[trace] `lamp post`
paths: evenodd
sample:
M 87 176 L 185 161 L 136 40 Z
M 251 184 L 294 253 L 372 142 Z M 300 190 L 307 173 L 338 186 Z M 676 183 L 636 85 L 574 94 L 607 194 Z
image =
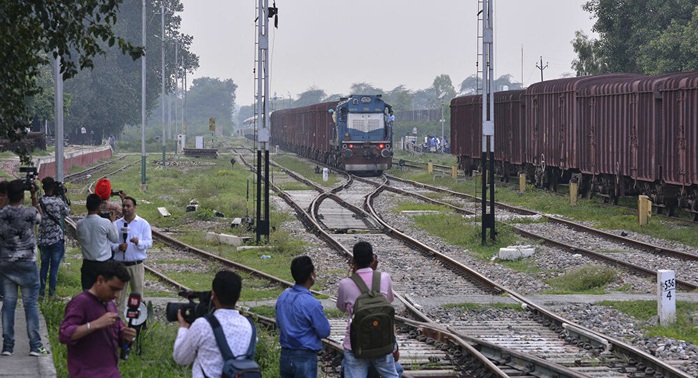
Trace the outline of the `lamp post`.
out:
M 164 57 L 165 53 L 165 14 L 164 1 L 161 4 L 161 109 L 162 139 L 162 163 L 163 169 L 166 169 L 166 148 L 165 125 L 165 61 Z
M 146 159 L 145 136 L 146 108 L 146 54 L 144 53 L 141 66 L 142 70 L 141 85 L 141 114 L 142 128 L 141 126 L 142 141 L 141 145 L 142 149 L 141 168 L 142 168 L 141 183 L 142 187 L 145 188 L 146 182 Z M 142 0 L 142 44 L 145 50 L 146 44 L 146 0 Z

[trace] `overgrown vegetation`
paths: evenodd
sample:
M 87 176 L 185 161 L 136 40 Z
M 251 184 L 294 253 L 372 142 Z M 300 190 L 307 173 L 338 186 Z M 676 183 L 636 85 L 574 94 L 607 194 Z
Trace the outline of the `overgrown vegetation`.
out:
M 660 325 L 645 325 L 644 328 L 647 336 L 662 336 L 691 342 L 698 345 L 698 329 L 695 322 L 698 321 L 698 303 L 676 301 L 676 322 L 668 327 L 664 327 Z M 646 322 L 657 315 L 657 301 L 603 301 L 598 304 L 616 309 L 637 319 L 641 322 Z
M 605 294 L 605 286 L 615 281 L 617 277 L 617 273 L 613 268 L 605 266 L 590 265 L 586 265 L 582 267 L 568 272 L 563 275 L 547 280 L 547 283 L 551 286 L 550 293 L 576 293 L 601 294 Z

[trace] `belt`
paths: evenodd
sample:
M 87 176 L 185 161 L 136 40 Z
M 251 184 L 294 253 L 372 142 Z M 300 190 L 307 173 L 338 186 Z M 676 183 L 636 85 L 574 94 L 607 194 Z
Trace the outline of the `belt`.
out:
M 133 266 L 139 264 L 140 264 L 144 261 L 142 260 L 138 260 L 136 261 L 121 261 L 123 265 L 128 266 Z

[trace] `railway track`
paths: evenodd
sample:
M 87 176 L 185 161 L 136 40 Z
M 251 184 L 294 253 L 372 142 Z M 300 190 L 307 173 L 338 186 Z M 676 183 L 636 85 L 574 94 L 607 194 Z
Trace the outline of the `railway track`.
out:
M 550 236 L 550 229 L 543 232 L 536 232 L 537 224 L 518 224 L 502 221 L 524 236 L 563 248 L 572 253 L 581 254 L 598 261 L 628 270 L 651 279 L 656 279 L 658 264 L 662 264 L 663 268 L 671 267 L 679 273 L 677 282 L 680 289 L 691 291 L 698 288 L 698 254 L 658 245 L 593 228 L 583 224 L 509 205 L 497 203 L 497 207 L 509 213 L 546 218 L 549 223 L 561 228 L 561 231 L 555 233 L 555 237 Z M 410 195 L 423 201 L 447 207 L 457 212 L 474 216 L 478 215 L 478 197 L 430 185 L 388 176 L 390 180 L 410 185 L 409 189 L 392 186 L 384 189 L 403 195 Z M 451 197 L 465 201 L 457 205 L 444 201 L 436 200 L 416 192 L 414 188 L 446 194 Z M 604 238 L 606 242 L 595 251 L 583 245 L 600 245 L 592 239 Z M 567 235 L 566 239 L 561 241 L 560 235 Z M 581 242 L 582 237 L 578 235 L 584 235 L 586 242 Z
M 533 328 L 536 322 L 539 328 L 532 333 L 542 335 L 545 329 L 551 330 L 547 339 L 540 336 L 538 347 L 547 345 L 551 350 L 563 335 L 566 342 L 575 344 L 578 355 L 564 357 L 554 352 L 541 358 L 534 348 L 529 350 L 512 344 L 506 345 L 482 338 L 471 337 L 476 331 L 461 323 L 453 322 L 437 324 L 420 312 L 408 296 L 402 296 L 404 311 L 410 318 L 401 319 L 402 325 L 398 336 L 402 349 L 403 360 L 408 366 L 411 376 L 511 376 L 626 376 L 638 373 L 638 366 L 642 366 L 642 374 L 646 374 L 652 370 L 667 377 L 682 377 L 687 376 L 667 365 L 620 342 L 610 341 L 604 336 L 574 325 L 519 297 L 515 293 L 495 285 L 493 292 L 505 292 L 525 307 L 525 314 L 533 319 L 529 325 Z M 313 213 L 323 215 L 324 209 L 314 210 L 310 203 L 303 206 L 291 200 L 300 217 L 306 225 L 315 224 L 314 232 L 324 239 L 332 239 L 337 244 L 340 255 L 347 256 L 347 248 L 357 236 L 344 233 L 334 234 L 342 220 L 335 220 L 334 227 L 319 224 Z M 371 210 L 370 196 L 363 205 L 367 210 L 356 209 L 356 194 L 350 194 L 344 199 L 341 194 L 342 189 L 337 189 L 336 198 L 331 195 L 324 196 L 334 202 L 347 205 L 352 214 L 371 214 L 371 224 L 381 224 L 380 228 L 390 234 L 398 234 L 399 230 L 392 226 L 380 222 L 378 214 Z M 328 372 L 335 374 L 341 349 L 331 347 L 331 336 L 324 357 Z M 523 331 L 519 328 L 507 326 L 505 321 L 489 326 L 501 328 L 500 339 L 513 340 Z M 429 257 L 438 257 L 441 265 L 448 266 L 448 270 L 460 270 L 457 263 L 449 262 L 432 249 L 423 254 Z M 405 262 L 404 255 L 415 252 L 403 252 L 391 264 L 395 264 L 395 272 L 411 264 Z M 219 256 L 209 253 L 205 255 L 196 253 L 219 264 Z M 396 243 L 390 239 L 381 239 L 380 245 L 391 246 Z M 343 334 L 345 324 L 338 326 L 339 334 Z M 381 236 L 385 236 L 372 230 L 364 237 L 373 237 L 372 231 Z M 413 239 L 411 243 L 421 248 L 419 241 Z M 284 288 L 291 283 L 274 283 Z M 550 361 L 551 356 L 559 356 L 558 361 Z M 244 269 L 244 267 L 229 265 L 233 269 Z M 508 324 L 525 323 L 520 319 Z M 325 189 L 312 189 L 319 194 Z M 588 370 L 597 365 L 592 375 Z M 292 196 L 281 193 L 281 197 L 288 198 Z M 329 213 L 335 213 L 336 209 L 330 209 Z M 386 259 L 382 264 L 387 264 L 390 260 Z M 337 241 L 343 238 L 349 242 Z M 446 279 L 455 277 L 449 274 Z M 273 277 L 263 278 L 271 281 Z
M 620 341 L 610 339 L 593 331 L 571 323 L 526 300 L 525 298 L 514 292 L 489 281 L 492 288 L 500 290 L 516 300 L 540 321 L 538 326 L 550 329 L 549 339 L 544 338 L 545 332 L 539 329 L 536 333 L 542 345 L 556 346 L 560 338 L 575 346 L 570 349 L 575 350 L 577 354 L 560 356 L 558 360 L 570 366 L 559 365 L 572 370 L 579 368 L 581 376 L 627 376 L 626 371 L 634 370 L 635 361 L 642 361 L 643 372 L 660 372 L 669 376 L 686 376 L 685 374 L 659 360 Z M 471 342 L 478 343 L 480 349 L 492 348 L 499 351 L 492 354 L 505 357 L 501 362 L 511 358 L 513 352 L 530 359 L 516 367 L 522 367 L 519 372 L 529 373 L 538 369 L 545 369 L 537 366 L 536 358 L 543 360 L 550 359 L 551 353 L 536 357 L 536 348 L 528 349 L 519 345 L 520 350 L 512 352 L 501 345 L 493 344 L 486 347 L 480 341 L 473 338 Z M 346 248 L 341 238 L 350 238 L 353 242 L 357 237 L 331 235 L 306 212 L 304 216 L 306 225 L 315 224 L 313 232 L 320 232 L 328 243 L 336 245 L 340 248 Z M 427 254 L 438 257 L 441 261 L 458 266 L 463 271 L 470 271 L 470 269 L 426 246 L 419 246 L 428 250 Z M 516 328 L 509 326 L 497 327 L 497 330 L 510 330 L 499 335 L 502 340 L 515 340 L 517 333 Z M 410 238 L 389 225 L 383 224 L 391 236 L 400 235 L 400 239 L 409 240 L 409 244 L 420 245 L 419 241 Z M 368 197 L 364 206 L 371 211 L 371 193 Z M 488 280 L 475 272 L 468 273 L 486 282 Z M 289 203 L 298 211 L 303 211 L 300 205 Z M 292 196 L 281 194 L 288 202 L 292 202 Z M 347 204 L 349 202 L 340 199 L 335 202 Z M 376 213 L 371 214 L 381 223 Z M 362 239 L 367 240 L 368 235 L 363 234 Z M 413 264 L 402 264 L 403 268 Z M 379 252 L 379 256 L 383 256 L 385 252 Z M 448 327 L 456 332 L 457 328 Z

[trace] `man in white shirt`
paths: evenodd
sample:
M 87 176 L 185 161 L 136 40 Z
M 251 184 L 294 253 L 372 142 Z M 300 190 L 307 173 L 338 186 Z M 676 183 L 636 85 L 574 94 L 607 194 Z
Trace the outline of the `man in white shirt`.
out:
M 81 283 L 83 291 L 91 288 L 97 278 L 98 267 L 111 258 L 110 243 L 118 241 L 117 231 L 114 225 L 115 215 L 111 212 L 108 219 L 103 218 L 99 215 L 99 211 L 102 200 L 98 195 L 94 194 L 87 195 L 86 204 L 88 214 L 85 218 L 77 222 L 76 228 L 78 240 L 80 244 L 83 260 L 81 271 Z
M 115 224 L 119 235 L 119 239 L 117 243 L 112 243 L 111 246 L 114 253 L 114 260 L 120 262 L 125 266 L 132 279 L 128 283 L 130 291 L 123 290 L 125 294 L 134 292 L 139 293 L 144 297 L 143 293 L 144 283 L 144 269 L 143 262 L 147 257 L 147 249 L 151 248 L 153 244 L 151 227 L 147 221 L 136 214 L 137 201 L 133 197 L 125 196 L 122 202 L 122 209 L 123 217 L 117 220 Z M 128 295 L 122 295 L 117 300 L 117 305 L 120 313 L 124 311 L 125 301 Z
M 173 359 L 178 365 L 187 365 L 193 362 L 192 371 L 192 378 L 221 377 L 224 362 L 211 326 L 205 317 L 198 318 L 191 325 L 186 322 L 179 310 L 178 319 L 180 327 L 174 344 Z M 242 278 L 237 274 L 230 271 L 219 271 L 212 282 L 211 301 L 216 309 L 213 314 L 220 323 L 226 339 L 233 355 L 238 356 L 244 355 L 248 350 L 252 335 L 252 327 L 249 321 L 236 310 L 234 309 L 241 292 Z

